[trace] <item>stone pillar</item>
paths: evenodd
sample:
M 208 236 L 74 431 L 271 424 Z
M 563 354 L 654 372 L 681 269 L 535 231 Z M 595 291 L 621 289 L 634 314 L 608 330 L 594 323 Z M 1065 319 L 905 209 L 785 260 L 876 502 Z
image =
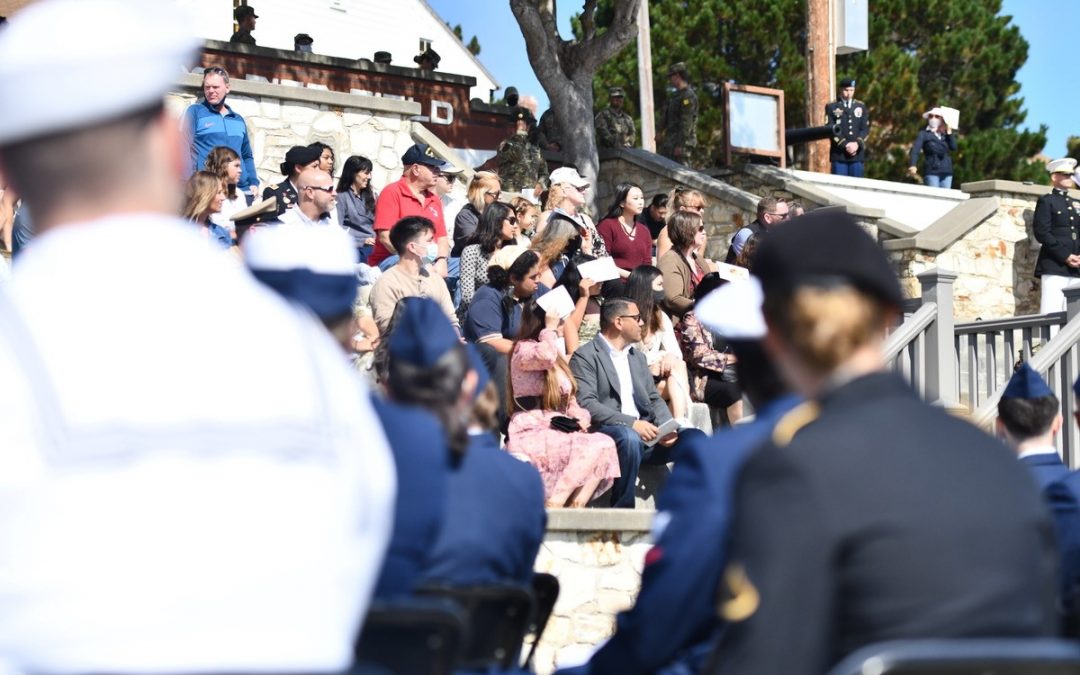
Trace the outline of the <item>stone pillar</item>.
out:
M 927 330 L 925 352 L 925 391 L 927 400 L 950 410 L 961 409 L 958 400 L 956 364 L 954 350 L 953 284 L 959 275 L 937 267 L 917 275 L 922 289 L 922 304 L 936 303 L 936 318 Z

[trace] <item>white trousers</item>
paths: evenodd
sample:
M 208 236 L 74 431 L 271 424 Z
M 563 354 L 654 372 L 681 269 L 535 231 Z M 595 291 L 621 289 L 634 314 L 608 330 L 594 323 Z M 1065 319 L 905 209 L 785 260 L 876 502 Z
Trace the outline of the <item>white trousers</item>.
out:
M 1080 283 L 1080 279 L 1064 276 L 1043 274 L 1041 278 L 1041 289 L 1040 310 L 1041 314 L 1066 311 L 1066 301 L 1063 293 L 1064 289 Z

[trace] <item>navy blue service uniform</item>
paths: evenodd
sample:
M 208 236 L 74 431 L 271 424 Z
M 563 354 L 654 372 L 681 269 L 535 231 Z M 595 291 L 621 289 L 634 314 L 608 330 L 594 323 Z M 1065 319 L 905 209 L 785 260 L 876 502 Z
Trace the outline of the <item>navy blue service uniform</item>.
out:
M 618 615 L 615 635 L 583 667 L 560 671 L 560 675 L 643 675 L 657 671 L 676 661 L 697 672 L 700 660 L 707 655 L 714 632 L 720 626 L 712 594 L 702 590 L 717 588 L 727 560 L 735 481 L 748 455 L 767 440 L 777 421 L 798 403 L 797 396 L 785 396 L 761 407 L 753 421 L 720 431 L 714 437 L 695 436 L 685 445 L 658 500 L 657 524 L 654 528 L 655 545 L 646 556 L 640 591 L 633 609 Z
M 718 594 L 720 616 L 733 622 L 722 637 L 717 656 L 722 672 L 749 673 L 820 674 L 859 647 L 886 640 L 939 637 L 1031 637 L 1055 634 L 1056 549 L 1052 524 L 1031 478 L 1009 450 L 971 425 L 925 403 L 897 375 L 876 372 L 851 380 L 823 396 L 821 402 L 798 407 L 778 424 L 770 443 L 750 457 L 737 487 L 732 565 L 728 566 Z
M 431 553 L 431 562 L 423 574 L 424 580 L 462 586 L 501 582 L 527 583 L 532 579 L 534 563 L 542 541 L 546 523 L 543 486 L 538 472 L 534 467 L 513 457 L 501 449 L 491 433 L 471 434 L 467 451 L 450 473 L 444 525 Z
M 1034 276 L 1053 275 L 1071 277 L 1080 277 L 1080 269 L 1066 265 L 1068 256 L 1080 253 L 1080 202 L 1069 196 L 1068 191 L 1056 188 L 1037 199 L 1033 221 L 1033 232 L 1036 239 L 1042 246 L 1038 255 Z
M 280 183 L 271 187 L 267 187 L 263 190 L 262 199 L 275 198 L 277 202 L 277 212 L 279 216 L 287 210 L 296 206 L 299 200 L 296 190 L 290 181 L 287 179 Z
M 869 134 L 870 124 L 868 108 L 863 102 L 853 99 L 849 102 L 839 99 L 826 105 L 825 110 L 825 125 L 836 126 L 839 133 L 832 136 L 830 151 L 831 173 L 858 177 L 864 176 L 865 143 Z M 858 151 L 853 155 L 848 155 L 844 146 L 851 141 L 858 143 Z
M 432 414 L 420 408 L 402 405 L 373 396 L 372 400 L 391 447 L 398 479 L 393 531 L 385 561 L 376 586 L 375 598 L 384 599 L 410 594 L 428 562 L 430 552 L 442 528 L 447 497 L 450 455 L 441 426 Z

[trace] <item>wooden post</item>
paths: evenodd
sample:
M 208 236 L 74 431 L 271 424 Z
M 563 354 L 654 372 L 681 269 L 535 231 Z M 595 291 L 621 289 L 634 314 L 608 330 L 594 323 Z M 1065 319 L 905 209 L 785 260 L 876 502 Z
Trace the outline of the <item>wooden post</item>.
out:
M 807 112 L 806 127 L 821 126 L 824 122 L 824 107 L 834 98 L 836 91 L 834 78 L 835 66 L 834 30 L 832 5 L 834 0 L 807 0 Z M 828 156 L 829 141 L 824 140 L 807 143 L 808 161 L 808 169 L 815 172 L 828 173 L 830 169 Z
M 637 19 L 638 31 L 637 47 L 638 57 L 639 89 L 639 105 L 641 120 L 641 148 L 651 152 L 655 152 L 655 121 L 651 53 L 650 21 L 648 7 L 648 0 L 640 0 Z

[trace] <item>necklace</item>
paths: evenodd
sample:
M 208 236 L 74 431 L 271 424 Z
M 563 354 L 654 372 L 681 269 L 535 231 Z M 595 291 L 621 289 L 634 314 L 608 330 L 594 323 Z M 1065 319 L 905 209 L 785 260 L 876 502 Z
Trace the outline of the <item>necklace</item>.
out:
M 624 232 L 631 241 L 635 240 L 636 234 L 636 230 L 637 224 L 632 220 L 629 229 L 625 223 L 624 223 L 621 217 L 618 220 Z

